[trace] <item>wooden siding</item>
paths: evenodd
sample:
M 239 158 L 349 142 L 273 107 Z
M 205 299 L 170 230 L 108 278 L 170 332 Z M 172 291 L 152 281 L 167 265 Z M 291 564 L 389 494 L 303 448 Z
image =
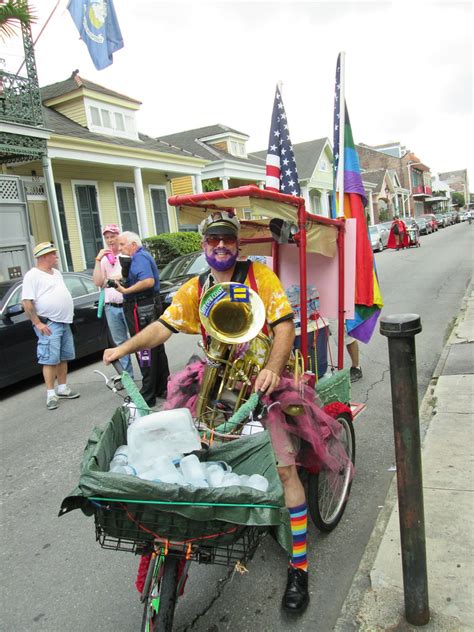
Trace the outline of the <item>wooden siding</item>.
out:
M 193 180 L 192 176 L 182 176 L 184 177 L 174 178 L 171 182 L 172 195 L 185 195 L 194 193 L 193 184 Z
M 219 150 L 223 151 L 228 152 L 228 146 L 227 141 L 219 141 L 221 142 L 214 143 L 210 143 L 208 144 Z
M 56 105 L 54 109 L 63 115 L 84 127 L 87 127 L 87 118 L 84 103 L 82 99 L 78 99 L 73 101 L 69 101 Z

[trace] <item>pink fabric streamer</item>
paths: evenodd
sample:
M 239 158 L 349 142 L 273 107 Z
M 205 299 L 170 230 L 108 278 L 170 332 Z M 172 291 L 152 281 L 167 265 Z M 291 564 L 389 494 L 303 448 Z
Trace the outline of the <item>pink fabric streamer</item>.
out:
M 325 469 L 334 472 L 340 471 L 341 465 L 345 466 L 350 462 L 340 438 L 342 427 L 337 421 L 318 405 L 316 393 L 310 386 L 304 385 L 302 392 L 294 386 L 293 376 L 287 373 L 282 375 L 278 388 L 268 397 L 262 398 L 266 406 L 278 401 L 268 412 L 267 418 L 261 421 L 266 428 L 269 424 L 280 424 L 287 432 L 300 438 L 301 444 L 297 459 L 297 464 L 312 473 Z M 168 383 L 168 397 L 164 408 L 169 409 L 186 407 L 194 417 L 199 392 L 205 368 L 205 361 L 199 359 L 186 366 L 183 370 L 171 376 Z M 304 412 L 300 415 L 293 417 L 284 414 L 284 410 L 291 405 L 303 406 Z

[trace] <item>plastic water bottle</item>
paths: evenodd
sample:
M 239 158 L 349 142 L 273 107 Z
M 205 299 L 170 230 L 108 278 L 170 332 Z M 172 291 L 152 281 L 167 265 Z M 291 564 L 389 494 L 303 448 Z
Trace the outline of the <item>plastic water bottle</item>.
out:
M 111 461 L 111 465 L 109 471 L 112 473 L 120 474 L 125 475 L 131 475 L 136 476 L 137 474 L 136 470 L 131 466 L 129 465 L 117 463 L 112 463 Z
M 219 486 L 220 487 L 239 486 L 240 484 L 240 480 L 239 475 L 238 475 L 234 473 L 225 473 L 222 481 Z
M 181 474 L 173 463 L 170 457 L 166 456 L 158 456 L 150 467 L 142 471 L 139 471 L 138 476 L 145 480 L 175 484 L 183 482 L 183 478 Z
M 241 486 L 248 486 L 249 476 L 250 475 L 240 475 L 239 477 Z
M 265 477 L 258 474 L 254 474 L 249 477 L 248 486 L 259 491 L 266 492 L 269 486 L 269 481 Z
M 205 469 L 201 463 L 196 455 L 191 454 L 182 458 L 179 465 L 180 467 L 180 471 L 185 481 L 186 481 L 192 484 L 197 481 L 203 481 L 206 477 L 206 473 Z
M 218 487 L 222 483 L 225 473 L 221 466 L 217 464 L 213 463 L 211 464 L 207 464 L 206 471 L 206 478 L 208 482 L 210 487 Z
M 116 450 L 114 456 L 112 460 L 117 463 L 128 464 L 128 446 L 126 445 L 120 445 Z

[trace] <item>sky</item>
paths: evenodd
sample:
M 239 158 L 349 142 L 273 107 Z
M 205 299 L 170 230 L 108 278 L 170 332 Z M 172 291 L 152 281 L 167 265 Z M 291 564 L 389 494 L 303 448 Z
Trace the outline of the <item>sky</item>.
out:
M 97 72 L 66 8 L 68 0 L 60 0 L 58 8 L 35 46 L 39 82 L 43 86 L 68 78 L 75 69 L 85 78 L 143 102 L 137 118 L 139 131 L 157 137 L 176 132 L 221 123 L 248 135 L 247 150 L 266 150 L 276 83 L 282 80 L 282 94 L 293 144 L 332 135 L 335 66 L 338 53 L 344 50 L 346 71 L 345 92 L 355 142 L 375 145 L 399 141 L 430 167 L 432 174 L 467 168 L 474 192 L 474 152 L 472 148 L 472 106 L 473 88 L 472 65 L 472 2 L 407 0 L 354 2 L 332 0 L 327 2 L 257 1 L 113 0 L 124 40 L 124 48 L 115 54 L 112 66 Z M 32 31 L 35 38 L 58 0 L 29 0 L 39 18 Z M 0 42 L 0 57 L 6 58 L 6 71 L 15 71 L 21 62 L 21 50 L 9 42 L 8 49 Z

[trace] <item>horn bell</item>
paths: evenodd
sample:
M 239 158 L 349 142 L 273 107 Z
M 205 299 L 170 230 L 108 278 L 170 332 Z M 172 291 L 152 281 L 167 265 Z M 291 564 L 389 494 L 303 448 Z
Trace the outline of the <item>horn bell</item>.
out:
M 228 344 L 240 344 L 251 340 L 257 336 L 264 325 L 266 316 L 263 302 L 256 292 L 244 284 L 229 282 L 216 284 L 207 290 L 202 296 L 199 307 L 199 314 L 202 325 L 208 334 L 219 341 Z

